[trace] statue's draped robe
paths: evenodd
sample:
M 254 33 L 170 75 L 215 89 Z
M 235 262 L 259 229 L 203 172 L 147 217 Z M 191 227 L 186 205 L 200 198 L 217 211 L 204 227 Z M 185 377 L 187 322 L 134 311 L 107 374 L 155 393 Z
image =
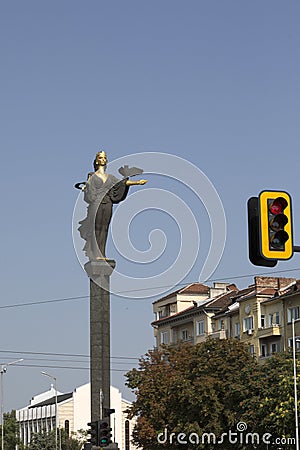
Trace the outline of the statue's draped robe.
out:
M 88 203 L 87 216 L 84 220 L 80 221 L 80 226 L 78 229 L 82 238 L 86 241 L 84 248 L 86 255 L 90 260 L 94 260 L 106 257 L 105 250 L 109 226 L 111 220 L 113 204 L 118 203 L 126 198 L 129 188 L 126 184 L 127 179 L 119 180 L 112 175 L 108 174 L 105 184 L 94 172 L 88 179 L 84 192 L 84 200 Z

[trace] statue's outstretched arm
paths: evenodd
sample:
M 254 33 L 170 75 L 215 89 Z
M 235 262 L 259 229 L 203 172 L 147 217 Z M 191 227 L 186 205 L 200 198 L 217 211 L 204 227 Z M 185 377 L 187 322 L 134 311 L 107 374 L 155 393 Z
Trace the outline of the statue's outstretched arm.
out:
M 148 180 L 138 180 L 136 181 L 126 180 L 126 185 L 129 186 L 138 185 L 142 185 L 146 184 Z

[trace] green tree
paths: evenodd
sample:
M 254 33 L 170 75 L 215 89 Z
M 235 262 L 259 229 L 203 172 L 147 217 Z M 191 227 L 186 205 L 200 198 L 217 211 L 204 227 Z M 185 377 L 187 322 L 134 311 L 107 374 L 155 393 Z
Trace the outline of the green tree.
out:
M 20 450 L 24 448 L 20 443 L 19 437 L 18 436 L 19 430 L 19 426 L 17 421 L 16 418 L 15 410 L 12 410 L 12 411 L 8 413 L 4 413 L 4 444 L 5 450 L 15 450 L 16 445 L 18 444 Z M 0 425 L 0 445 L 2 445 L 1 437 L 2 435 L 2 428 Z
M 52 431 L 48 433 L 43 433 L 41 432 L 32 434 L 31 441 L 29 447 L 30 450 L 54 450 L 55 448 L 55 431 Z
M 174 449 L 179 445 L 177 441 L 167 442 L 161 445 L 157 439 L 157 434 L 167 432 L 169 438 L 172 433 L 184 433 L 188 435 L 195 433 L 201 438 L 204 433 L 213 433 L 218 437 L 232 428 L 235 432 L 237 423 L 243 420 L 243 416 L 246 412 L 246 401 L 251 395 L 259 396 L 259 385 L 261 373 L 260 366 L 250 354 L 246 346 L 235 340 L 215 340 L 211 339 L 194 346 L 183 344 L 176 346 L 167 346 L 160 350 L 149 351 L 140 361 L 139 368 L 127 373 L 127 385 L 136 393 L 136 399 L 129 413 L 130 417 L 137 416 L 137 421 L 133 436 L 135 444 L 146 450 L 165 448 Z M 190 446 L 194 449 L 200 449 L 211 448 L 211 445 L 200 443 Z M 244 448 L 239 444 L 230 444 L 230 448 Z M 223 448 L 228 450 L 228 441 Z M 217 446 L 222 449 L 222 444 Z
M 33 434 L 30 444 L 28 448 L 31 450 L 55 450 L 55 432 L 54 430 L 45 434 L 41 432 Z M 79 439 L 73 436 L 68 436 L 64 430 L 60 429 L 58 432 L 58 442 L 62 441 L 61 442 L 61 446 L 62 450 L 80 450 L 82 447 L 83 441 L 80 437 Z
M 294 390 L 293 358 L 291 353 L 278 353 L 261 365 L 261 374 L 259 391 L 261 395 L 254 397 L 249 397 L 243 404 L 246 420 L 252 420 L 253 426 L 260 434 L 271 433 L 273 438 L 295 438 L 295 413 Z M 297 359 L 297 385 L 300 386 L 300 363 Z M 295 448 L 295 444 L 291 444 L 285 443 L 284 447 L 286 450 Z M 300 401 L 298 401 L 298 409 L 300 412 Z

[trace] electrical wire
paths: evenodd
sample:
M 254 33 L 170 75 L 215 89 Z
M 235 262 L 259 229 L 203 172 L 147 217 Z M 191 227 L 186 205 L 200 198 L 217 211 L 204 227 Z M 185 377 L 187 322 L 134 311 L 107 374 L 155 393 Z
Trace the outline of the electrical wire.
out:
M 11 364 L 11 366 L 18 367 L 29 367 L 42 368 L 61 369 L 80 370 L 90 370 L 90 368 L 88 367 L 61 366 L 55 365 L 47 365 L 27 364 L 19 363 L 17 364 Z M 126 372 L 132 370 L 132 367 L 130 370 L 129 368 L 123 369 L 117 369 L 111 368 L 108 370 L 116 372 Z
M 81 354 L 75 354 L 48 352 L 43 352 L 25 351 L 5 350 L 0 350 L 0 353 L 8 353 L 22 355 L 40 355 L 55 356 L 76 357 L 81 357 L 90 358 L 90 356 L 89 355 Z M 114 359 L 134 360 L 138 360 L 141 359 L 137 357 L 121 356 L 112 356 L 109 358 Z
M 28 306 L 41 305 L 39 304 L 55 303 L 59 302 L 72 301 L 82 299 L 86 299 L 90 297 L 88 296 L 81 296 L 77 297 L 61 298 L 57 299 L 47 300 L 33 302 L 21 303 L 10 305 L 4 305 L 0 306 L 0 309 L 5 309 L 21 307 Z
M 86 363 L 87 361 L 80 360 L 66 359 L 58 359 L 38 358 L 26 358 L 26 361 L 38 361 L 43 362 L 41 361 L 52 362 L 56 362 L 60 363 L 64 362 L 69 363 Z M 124 364 L 124 361 L 113 361 L 111 362 L 115 365 L 119 365 Z M 7 357 L 1 357 L 1 360 L 9 360 L 12 358 L 9 356 L 5 356 Z M 137 363 L 135 362 L 131 362 L 127 361 L 126 363 L 131 365 L 135 365 Z M 98 359 L 100 358 L 96 358 L 94 359 Z
M 72 301 L 86 299 L 88 299 L 91 297 L 87 295 L 85 296 L 71 297 L 45 300 L 33 302 L 20 303 L 9 305 L 1 305 L 0 309 L 8 309 L 28 306 L 32 306 L 44 304 Z M 247 274 L 235 276 L 231 276 L 220 278 L 210 278 L 206 281 L 214 282 L 253 277 L 258 276 L 268 275 L 281 273 L 285 273 L 299 271 L 299 268 L 290 269 L 273 271 L 264 272 Z M 115 292 L 119 295 L 124 294 L 128 294 L 136 292 L 141 292 L 148 291 L 159 288 L 168 289 L 174 288 L 172 289 L 176 290 L 179 286 L 184 286 L 195 283 L 199 283 L 198 279 L 197 281 L 188 281 L 184 283 L 179 283 L 176 285 L 169 285 L 150 287 L 146 287 L 142 289 L 135 289 Z M 148 298 L 145 299 L 141 298 L 138 299 L 134 298 L 128 298 L 128 300 L 135 301 L 148 300 Z

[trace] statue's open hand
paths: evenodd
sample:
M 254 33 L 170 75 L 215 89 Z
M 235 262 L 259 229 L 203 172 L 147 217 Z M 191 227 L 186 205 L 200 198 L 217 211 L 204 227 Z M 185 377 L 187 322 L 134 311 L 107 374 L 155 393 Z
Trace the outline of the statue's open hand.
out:
M 147 180 L 139 180 L 138 183 L 139 185 L 143 185 L 147 183 L 149 181 Z

